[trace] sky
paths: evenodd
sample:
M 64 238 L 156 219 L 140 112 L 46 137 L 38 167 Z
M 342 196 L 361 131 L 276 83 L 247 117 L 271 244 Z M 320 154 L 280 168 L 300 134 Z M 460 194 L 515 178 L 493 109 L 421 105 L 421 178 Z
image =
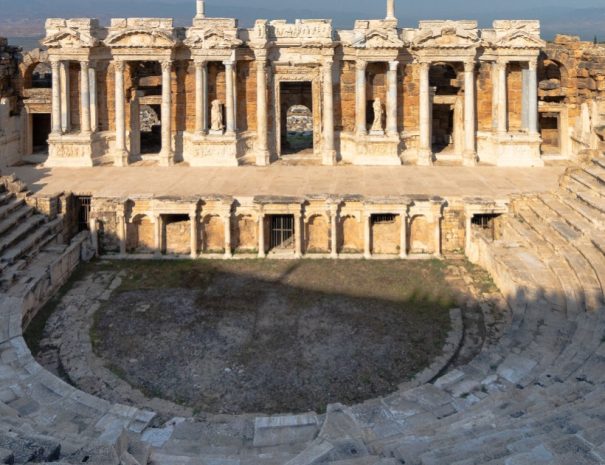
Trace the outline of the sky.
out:
M 415 27 L 420 19 L 477 19 L 482 27 L 489 27 L 494 19 L 540 19 L 543 24 L 543 35 L 550 39 L 557 32 L 580 35 L 585 39 L 591 39 L 596 35 L 605 40 L 605 0 L 433 0 L 429 1 L 407 0 L 396 0 L 397 15 L 402 27 Z M 0 0 L 0 34 L 2 34 L 2 15 L 6 23 L 25 20 L 42 20 L 47 17 L 97 17 L 104 21 L 111 17 L 136 16 L 151 16 L 174 17 L 179 25 L 189 25 L 195 9 L 195 0 L 23 0 Z M 297 17 L 306 18 L 333 18 L 337 28 L 351 28 L 355 19 L 384 17 L 387 0 L 206 0 L 207 13 L 211 16 L 239 17 L 242 26 L 249 27 L 256 18 L 270 19 L 281 18 L 292 20 Z

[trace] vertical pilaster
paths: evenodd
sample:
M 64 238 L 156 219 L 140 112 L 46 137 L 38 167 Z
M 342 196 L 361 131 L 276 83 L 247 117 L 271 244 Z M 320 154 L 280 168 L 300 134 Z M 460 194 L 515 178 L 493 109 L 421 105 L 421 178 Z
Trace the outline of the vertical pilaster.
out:
M 226 133 L 232 135 L 235 133 L 235 120 L 234 97 L 234 61 L 224 61 L 225 68 L 226 82 Z
M 474 60 L 464 62 L 465 90 L 464 124 L 465 138 L 465 144 L 463 156 L 463 164 L 466 166 L 475 166 L 477 163 L 476 138 L 476 119 L 475 64 Z
M 364 224 L 364 258 L 370 259 L 372 255 L 371 244 L 371 237 L 372 217 L 371 213 L 364 212 L 363 218 Z
M 434 247 L 434 256 L 439 258 L 442 254 L 441 253 L 441 215 L 434 215 L 434 233 L 435 237 L 434 238 L 435 242 Z
M 507 71 L 508 63 L 503 60 L 499 60 L 496 64 L 498 78 L 497 101 L 497 114 L 498 118 L 497 123 L 497 132 L 502 135 L 508 133 L 508 113 L 507 90 Z
M 472 238 L 472 214 L 468 212 L 466 212 L 465 225 L 465 253 L 468 255 L 470 249 Z
M 431 139 L 431 95 L 429 85 L 430 62 L 420 62 L 420 108 L 419 107 L 420 131 L 418 157 L 417 164 L 425 166 L 433 165 L 433 157 Z
M 367 62 L 360 60 L 358 60 L 356 64 L 356 126 L 357 134 L 362 136 L 367 134 L 366 108 L 367 104 L 366 87 L 366 78 Z
M 264 212 L 260 212 L 258 219 L 258 258 L 266 258 L 265 232 L 265 216 Z
M 90 124 L 92 133 L 98 131 L 98 110 L 97 87 L 97 78 L 95 66 L 93 63 L 89 69 L 89 93 L 90 115 Z
M 400 213 L 401 224 L 400 237 L 400 258 L 403 259 L 407 258 L 408 254 L 408 218 L 407 209 Z
M 192 259 L 198 258 L 198 247 L 199 249 L 198 240 L 199 233 L 198 230 L 198 211 L 197 206 L 193 206 L 189 215 L 190 221 L 190 255 Z
M 323 115 L 324 119 L 323 124 L 324 148 L 322 161 L 323 165 L 336 165 L 336 157 L 334 127 L 334 107 L 333 84 L 333 73 L 334 61 L 332 57 L 324 58 L 323 69 L 323 74 L 324 78 L 323 82 L 324 104 Z
M 80 116 L 80 123 L 81 133 L 86 134 L 90 134 L 91 130 L 90 105 L 89 67 L 89 62 L 83 59 L 80 63 L 80 101 L 81 105 Z
M 70 65 L 70 61 L 61 61 L 61 110 L 61 127 L 63 133 L 67 133 L 71 130 L 70 107 L 70 72 L 69 74 Z
M 89 225 L 92 245 L 95 253 L 95 257 L 99 255 L 99 251 L 98 230 L 98 223 L 96 218 L 91 217 L 89 220 Z
M 330 209 L 331 219 L 331 258 L 335 259 L 338 258 L 338 227 L 339 211 L 339 207 L 337 203 L 332 204 Z
M 170 166 L 174 164 L 174 156 L 172 146 L 172 100 L 171 96 L 172 92 L 172 60 L 166 60 L 161 62 L 162 74 L 162 96 L 161 119 L 161 141 L 162 145 L 160 157 L 160 165 L 165 166 Z
M 163 242 L 162 238 L 163 234 L 163 225 L 162 216 L 159 214 L 155 214 L 154 219 L 154 237 L 155 255 L 162 255 L 163 251 Z
M 397 61 L 391 61 L 389 64 L 389 68 L 387 78 L 388 83 L 387 104 L 387 135 L 391 136 L 395 136 L 398 134 L 397 113 L 397 98 L 398 94 L 397 89 L 397 74 L 399 62 Z
M 124 81 L 125 62 L 121 61 L 114 62 L 115 74 L 115 91 L 116 143 L 115 149 L 116 153 L 116 157 L 114 162 L 115 166 L 126 166 L 128 163 L 128 154 L 126 148 L 125 108 Z
M 223 216 L 224 224 L 224 228 L 225 252 L 224 254 L 225 258 L 232 258 L 233 255 L 232 250 L 231 226 L 231 209 L 225 212 Z
M 530 135 L 536 135 L 539 133 L 538 122 L 538 94 L 537 71 L 537 59 L 529 60 L 528 83 L 528 106 L 529 116 L 528 114 L 529 132 Z
M 51 60 L 52 84 L 52 111 L 51 109 L 52 117 L 52 133 L 56 135 L 61 135 L 62 127 L 61 123 L 62 121 L 61 114 L 62 116 L 61 105 L 61 81 L 60 62 L 55 60 Z
M 270 164 L 270 156 L 268 148 L 268 129 L 267 94 L 267 63 L 266 56 L 257 56 L 257 144 L 257 151 L 256 164 L 259 166 L 265 166 Z
M 126 255 L 127 252 L 126 247 L 126 235 L 127 237 L 126 229 L 127 225 L 125 215 L 123 212 L 119 212 L 117 216 L 117 232 L 119 243 L 120 251 L 120 255 Z
M 294 230 L 295 238 L 295 258 L 302 258 L 302 215 L 300 211 L 294 214 L 294 226 L 295 232 Z

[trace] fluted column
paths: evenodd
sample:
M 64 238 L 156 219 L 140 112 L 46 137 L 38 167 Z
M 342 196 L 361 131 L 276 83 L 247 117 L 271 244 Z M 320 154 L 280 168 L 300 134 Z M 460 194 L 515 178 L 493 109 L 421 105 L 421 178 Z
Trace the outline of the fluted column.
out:
M 508 113 L 507 90 L 507 61 L 499 61 L 496 63 L 497 75 L 497 94 L 496 98 L 497 112 L 497 130 L 499 134 L 506 134 L 508 131 Z
M 63 134 L 71 131 L 71 124 L 70 113 L 71 109 L 70 102 L 71 101 L 70 94 L 70 61 L 61 61 L 61 66 L 60 70 L 61 76 L 61 125 Z
M 336 165 L 335 137 L 334 130 L 334 107 L 333 84 L 333 68 L 334 62 L 332 57 L 324 59 L 323 69 L 324 81 L 323 91 L 324 95 L 323 124 L 324 147 L 323 154 L 323 165 Z
M 98 110 L 97 87 L 97 79 L 95 65 L 91 63 L 91 67 L 89 69 L 89 89 L 90 119 L 91 131 L 95 133 L 98 129 Z
M 226 82 L 226 133 L 233 135 L 235 132 L 235 122 L 234 93 L 234 61 L 224 61 L 225 68 Z
M 80 116 L 80 126 L 82 134 L 90 134 L 91 130 L 90 98 L 89 71 L 89 62 L 83 59 L 80 63 L 80 101 L 81 105 Z
M 295 258 L 302 258 L 302 224 L 301 226 L 302 218 L 302 213 L 298 212 L 294 214 L 295 251 Z
M 125 63 L 121 61 L 114 62 L 115 74 L 115 115 L 116 121 L 115 125 L 116 135 L 116 145 L 115 149 L 116 153 L 116 157 L 114 162 L 116 166 L 126 166 L 128 163 L 128 154 L 126 148 L 125 106 L 124 85 L 124 77 Z
M 464 124 L 465 136 L 465 146 L 463 156 L 463 164 L 466 166 L 475 166 L 477 162 L 476 139 L 476 110 L 475 87 L 475 61 L 464 62 L 465 90 Z
M 371 244 L 371 220 L 372 216 L 371 213 L 364 212 L 363 218 L 364 224 L 364 256 L 366 259 L 370 259 L 372 255 Z
M 408 219 L 407 210 L 403 210 L 400 214 L 401 225 L 400 236 L 400 258 L 403 259 L 407 258 L 408 254 L 407 252 L 408 248 Z
M 261 212 L 258 219 L 258 258 L 264 258 L 266 257 L 265 234 L 265 230 L 264 226 L 265 220 L 265 213 Z
M 161 62 L 162 72 L 162 96 L 161 119 L 161 142 L 162 146 L 160 156 L 160 164 L 163 166 L 170 166 L 174 164 L 174 156 L 172 148 L 172 100 L 171 96 L 172 90 L 172 60 L 166 60 Z
M 331 258 L 338 258 L 338 204 L 332 204 L 330 209 L 331 219 Z
M 198 134 L 202 134 L 208 130 L 208 112 L 207 108 L 208 106 L 207 97 L 208 93 L 207 80 L 207 63 L 202 61 L 196 61 L 194 65 L 195 66 L 196 82 L 195 86 L 196 104 L 195 132 Z
M 52 133 L 56 135 L 60 135 L 62 130 L 61 125 L 61 95 L 60 62 L 55 60 L 51 61 L 52 83 Z
M 529 63 L 528 88 L 528 106 L 529 116 L 528 114 L 529 132 L 530 135 L 536 135 L 539 133 L 538 122 L 538 94 L 537 71 L 537 60 L 530 60 Z
M 429 85 L 430 62 L 420 62 L 420 106 L 419 110 L 420 128 L 420 132 L 418 158 L 418 165 L 432 165 L 433 161 L 431 138 L 431 95 Z
M 396 136 L 398 132 L 397 115 L 397 98 L 398 94 L 397 89 L 397 74 L 399 62 L 397 61 L 391 61 L 389 64 L 389 68 L 387 78 L 388 83 L 387 104 L 387 135 L 392 136 Z
M 199 236 L 198 229 L 198 214 L 197 207 L 193 207 L 189 215 L 190 221 L 190 256 L 194 259 L 198 257 L 198 234 Z
M 366 98 L 366 78 L 367 62 L 358 60 L 356 64 L 356 130 L 358 135 L 367 135 L 366 104 L 367 106 Z
M 256 164 L 259 166 L 265 166 L 270 164 L 270 156 L 268 148 L 268 124 L 267 91 L 267 64 L 266 57 L 257 57 L 257 145 L 257 151 Z

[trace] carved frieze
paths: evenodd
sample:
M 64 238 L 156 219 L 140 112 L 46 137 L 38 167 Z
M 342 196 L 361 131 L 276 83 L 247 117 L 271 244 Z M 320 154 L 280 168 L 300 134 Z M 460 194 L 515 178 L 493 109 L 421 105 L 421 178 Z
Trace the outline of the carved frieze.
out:
M 394 26 L 392 22 L 384 21 L 357 21 L 355 27 L 351 41 L 348 45 L 358 49 L 397 49 L 405 46 L 404 41 L 400 38 L 398 29 Z

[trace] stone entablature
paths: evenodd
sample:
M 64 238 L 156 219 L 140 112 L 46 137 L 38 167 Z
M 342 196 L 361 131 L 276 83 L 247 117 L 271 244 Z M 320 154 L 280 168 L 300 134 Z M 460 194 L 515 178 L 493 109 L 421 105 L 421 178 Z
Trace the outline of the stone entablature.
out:
M 122 167 L 139 158 L 137 139 L 140 135 L 130 116 L 136 107 L 137 83 L 133 81 L 129 68 L 140 62 L 161 62 L 161 150 L 155 158 L 164 166 L 184 161 L 193 166 L 236 166 L 252 158 L 257 165 L 265 165 L 283 157 L 284 111 L 281 106 L 282 87 L 292 82 L 313 83 L 310 100 L 314 117 L 313 156 L 327 166 L 341 161 L 362 165 L 392 165 L 408 163 L 432 165 L 435 160 L 432 107 L 439 104 L 430 75 L 432 67 L 444 64 L 463 67 L 458 94 L 464 101 L 457 111 L 464 143 L 456 144 L 456 160 L 470 167 L 480 161 L 504 165 L 541 166 L 536 67 L 543 45 L 538 21 L 495 21 L 492 29 L 479 29 L 476 21 L 421 21 L 417 29 L 400 29 L 389 2 L 386 20 L 357 20 L 352 30 L 335 30 L 328 19 L 299 20 L 295 22 L 258 20 L 251 29 L 240 29 L 235 18 L 208 18 L 202 5 L 190 28 L 178 28 L 167 18 L 139 18 L 113 19 L 107 28 L 92 19 L 48 19 L 46 39 L 56 84 L 53 93 L 53 125 L 48 166 L 90 166 L 111 160 Z M 488 68 L 492 71 L 492 102 L 494 122 L 491 132 L 480 131 L 477 125 L 477 109 L 487 97 L 476 92 L 478 73 Z M 76 62 L 80 65 L 79 134 L 75 136 L 68 112 L 75 97 L 70 90 L 65 68 Z M 106 131 L 96 131 L 96 100 L 101 91 L 112 96 L 105 104 L 113 120 L 104 124 Z M 522 104 L 510 104 L 511 75 L 519 62 L 523 68 Z M 523 106 L 523 127 L 519 130 L 509 125 L 510 113 Z M 105 88 L 96 90 L 100 70 L 111 70 L 103 76 Z M 355 68 L 353 86 L 347 70 Z M 182 123 L 178 123 L 182 111 L 186 112 Z

